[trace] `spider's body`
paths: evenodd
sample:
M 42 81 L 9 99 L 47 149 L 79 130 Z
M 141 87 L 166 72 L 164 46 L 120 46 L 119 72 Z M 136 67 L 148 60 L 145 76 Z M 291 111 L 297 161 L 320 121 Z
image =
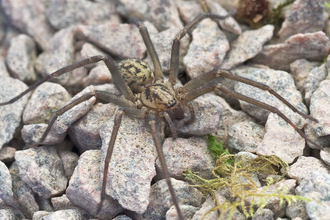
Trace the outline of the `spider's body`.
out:
M 99 213 L 104 201 L 109 166 L 114 146 L 123 115 L 146 119 L 149 125 L 151 134 L 156 148 L 163 171 L 173 202 L 178 213 L 178 219 L 184 220 L 179 207 L 179 202 L 175 195 L 170 179 L 162 150 L 162 146 L 160 138 L 156 128 L 156 116 L 167 122 L 175 140 L 177 127 L 190 123 L 194 121 L 194 112 L 190 101 L 206 93 L 213 91 L 219 91 L 233 97 L 255 105 L 277 114 L 288 123 L 303 137 L 309 142 L 320 148 L 301 131 L 282 113 L 276 108 L 243 95 L 230 90 L 224 86 L 218 83 L 216 79 L 220 76 L 247 84 L 261 89 L 267 91 L 276 97 L 297 113 L 310 120 L 317 121 L 317 120 L 299 111 L 287 101 L 277 93 L 266 85 L 235 75 L 227 71 L 216 69 L 201 75 L 191 80 L 183 86 L 179 88 L 175 88 L 179 66 L 179 56 L 180 40 L 202 20 L 206 18 L 224 19 L 232 15 L 232 12 L 225 16 L 221 16 L 207 13 L 202 13 L 189 23 L 178 33 L 173 41 L 169 80 L 165 82 L 158 58 L 158 56 L 154 48 L 147 30 L 143 23 L 137 21 L 133 21 L 138 27 L 154 66 L 154 71 L 152 72 L 149 66 L 141 61 L 132 59 L 123 61 L 116 65 L 110 56 L 94 56 L 60 69 L 52 73 L 45 78 L 37 82 L 21 94 L 6 102 L 0 103 L 0 106 L 11 104 L 44 82 L 68 72 L 83 66 L 101 61 L 104 62 L 112 74 L 114 82 L 123 95 L 119 96 L 107 92 L 96 90 L 85 94 L 58 110 L 54 115 L 43 135 L 35 146 L 43 143 L 57 117 L 77 105 L 93 97 L 105 103 L 113 103 L 121 107 L 117 112 L 114 120 L 114 124 L 111 137 L 104 164 L 101 195 L 101 201 L 95 214 Z M 175 127 L 173 121 L 175 120 L 179 121 Z

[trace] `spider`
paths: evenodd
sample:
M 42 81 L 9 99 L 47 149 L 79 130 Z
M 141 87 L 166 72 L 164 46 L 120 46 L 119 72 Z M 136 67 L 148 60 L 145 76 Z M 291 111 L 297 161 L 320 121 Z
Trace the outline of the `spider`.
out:
M 105 91 L 96 90 L 92 92 L 85 94 L 71 103 L 66 105 L 58 110 L 53 116 L 41 138 L 38 142 L 28 147 L 37 146 L 42 144 L 58 116 L 77 105 L 89 99 L 94 96 L 102 102 L 115 104 L 121 107 L 115 115 L 114 124 L 104 164 L 101 194 L 101 201 L 96 212 L 99 212 L 103 204 L 107 179 L 107 174 L 114 146 L 123 115 L 139 118 L 144 118 L 149 125 L 151 134 L 158 154 L 163 171 L 172 199 L 180 220 L 184 219 L 179 207 L 179 203 L 170 180 L 169 174 L 162 150 L 162 144 L 156 128 L 156 119 L 159 118 L 167 123 L 171 132 L 173 139 L 177 138 L 177 128 L 186 124 L 191 124 L 194 120 L 194 111 L 190 102 L 200 96 L 213 91 L 219 91 L 233 97 L 255 105 L 270 111 L 278 115 L 288 123 L 307 141 L 313 144 L 320 149 L 323 149 L 310 139 L 292 122 L 281 112 L 276 108 L 266 104 L 230 90 L 224 86 L 216 82 L 215 78 L 223 77 L 253 86 L 269 92 L 283 102 L 295 112 L 308 119 L 317 122 L 317 120 L 299 111 L 287 101 L 272 89 L 266 85 L 235 75 L 228 71 L 222 70 L 216 68 L 191 80 L 181 87 L 173 88 L 177 80 L 179 69 L 179 54 L 180 40 L 201 21 L 206 18 L 218 19 L 222 20 L 232 15 L 236 12 L 233 11 L 224 16 L 208 13 L 202 13 L 186 25 L 176 36 L 173 41 L 171 54 L 169 80 L 165 81 L 158 57 L 151 40 L 147 29 L 142 22 L 135 19 L 129 19 L 138 27 L 154 66 L 154 72 L 143 62 L 135 59 L 131 59 L 122 61 L 117 65 L 109 55 L 101 56 L 93 56 L 81 61 L 55 71 L 39 81 L 17 96 L 6 102 L 0 103 L 0 107 L 6 105 L 13 103 L 44 82 L 80 67 L 103 61 L 111 73 L 114 81 L 118 88 L 122 92 L 122 96 L 115 95 Z M 178 125 L 174 125 L 173 121 L 179 121 Z

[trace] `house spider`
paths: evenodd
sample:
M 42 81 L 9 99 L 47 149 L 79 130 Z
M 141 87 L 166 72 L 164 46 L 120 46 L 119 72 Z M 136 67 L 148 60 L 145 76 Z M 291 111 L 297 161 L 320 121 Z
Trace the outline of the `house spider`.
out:
M 288 123 L 307 141 L 313 144 L 320 149 L 323 149 L 310 139 L 292 122 L 282 113 L 276 108 L 233 91 L 218 83 L 214 79 L 222 76 L 223 77 L 247 84 L 269 92 L 283 102 L 295 112 L 308 119 L 317 122 L 317 120 L 299 111 L 287 101 L 272 89 L 266 85 L 235 75 L 228 71 L 216 69 L 203 74 L 191 80 L 183 86 L 179 88 L 174 88 L 177 78 L 179 70 L 179 54 L 180 40 L 201 21 L 206 18 L 223 19 L 233 15 L 234 11 L 224 16 L 208 13 L 202 13 L 185 26 L 176 36 L 173 41 L 171 55 L 169 80 L 165 82 L 158 57 L 153 45 L 146 27 L 140 22 L 134 19 L 130 20 L 138 27 L 154 66 L 154 72 L 144 63 L 139 60 L 132 59 L 121 61 L 117 66 L 111 57 L 107 55 L 103 56 L 94 56 L 60 69 L 48 75 L 48 76 L 34 84 L 25 91 L 7 102 L 0 103 L 0 107 L 6 105 L 13 103 L 41 84 L 51 79 L 78 68 L 101 61 L 105 63 L 112 75 L 115 83 L 122 94 L 122 96 L 115 95 L 105 91 L 96 90 L 85 94 L 71 103 L 66 105 L 58 110 L 53 116 L 46 129 L 39 141 L 31 146 L 37 146 L 43 143 L 52 126 L 57 118 L 62 114 L 77 105 L 89 99 L 94 96 L 99 100 L 106 103 L 112 103 L 121 107 L 115 115 L 114 124 L 105 160 L 101 194 L 101 201 L 98 207 L 98 213 L 104 203 L 108 169 L 116 139 L 123 115 L 139 118 L 145 118 L 149 125 L 151 133 L 160 161 L 167 184 L 180 220 L 184 220 L 179 207 L 179 200 L 176 198 L 162 150 L 162 146 L 160 138 L 156 128 L 156 118 L 159 118 L 167 122 L 174 140 L 177 136 L 176 131 L 178 127 L 194 122 L 194 110 L 189 102 L 206 93 L 213 91 L 220 91 L 230 96 L 258 106 L 276 114 Z M 175 128 L 173 121 L 180 121 Z

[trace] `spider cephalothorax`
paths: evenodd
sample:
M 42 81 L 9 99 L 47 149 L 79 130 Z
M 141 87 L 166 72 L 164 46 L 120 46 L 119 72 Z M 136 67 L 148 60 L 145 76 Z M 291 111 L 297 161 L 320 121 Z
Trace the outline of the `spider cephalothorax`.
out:
M 225 16 L 221 16 L 207 13 L 202 13 L 193 20 L 182 30 L 177 34 L 173 41 L 171 57 L 171 62 L 169 80 L 165 82 L 158 57 L 150 38 L 147 30 L 143 23 L 133 20 L 139 29 L 154 66 L 154 71 L 151 71 L 150 67 L 141 61 L 137 60 L 130 60 L 122 61 L 116 64 L 110 56 L 94 56 L 60 69 L 47 76 L 47 77 L 37 82 L 21 94 L 6 102 L 0 103 L 0 106 L 11 104 L 44 82 L 83 66 L 101 61 L 104 62 L 112 74 L 114 82 L 122 94 L 122 97 L 108 92 L 97 90 L 87 93 L 61 108 L 55 113 L 42 137 L 36 145 L 42 144 L 58 116 L 77 105 L 95 96 L 100 101 L 107 103 L 114 103 L 120 107 L 115 116 L 112 133 L 104 164 L 101 195 L 101 201 L 95 214 L 99 213 L 105 198 L 105 191 L 109 166 L 114 146 L 123 115 L 126 115 L 139 118 L 146 118 L 150 128 L 150 132 L 152 136 L 169 190 L 180 220 L 184 220 L 179 207 L 179 202 L 175 195 L 170 179 L 162 150 L 162 144 L 156 126 L 156 121 L 157 117 L 167 122 L 174 138 L 176 137 L 176 130 L 173 121 L 178 120 L 177 126 L 193 122 L 194 118 L 194 112 L 190 101 L 206 93 L 213 91 L 219 91 L 230 96 L 266 109 L 276 114 L 288 123 L 304 138 L 309 142 L 321 149 L 321 147 L 316 144 L 310 139 L 294 124 L 281 112 L 276 108 L 243 95 L 230 90 L 219 83 L 216 79 L 222 77 L 241 82 L 267 91 L 279 99 L 294 111 L 306 118 L 317 122 L 317 120 L 299 111 L 287 101 L 272 89 L 267 86 L 233 74 L 228 71 L 216 69 L 203 74 L 191 80 L 180 88 L 173 88 L 176 84 L 179 68 L 179 56 L 180 40 L 202 20 L 205 18 L 224 19 L 232 15 L 234 11 Z

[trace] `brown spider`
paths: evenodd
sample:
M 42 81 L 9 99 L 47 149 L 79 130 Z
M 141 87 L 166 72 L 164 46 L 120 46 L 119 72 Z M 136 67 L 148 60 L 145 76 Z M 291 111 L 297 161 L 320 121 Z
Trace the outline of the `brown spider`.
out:
M 307 141 L 322 149 L 310 139 L 294 124 L 282 113 L 276 108 L 243 95 L 230 90 L 224 86 L 218 83 L 214 79 L 220 76 L 247 84 L 269 92 L 283 102 L 295 112 L 308 119 L 317 122 L 317 120 L 299 111 L 287 101 L 272 89 L 265 85 L 233 74 L 228 71 L 215 69 L 199 76 L 191 80 L 182 87 L 175 89 L 174 86 L 176 82 L 179 70 L 179 52 L 180 40 L 202 20 L 206 18 L 220 19 L 224 19 L 232 15 L 235 12 L 231 12 L 224 16 L 207 13 L 202 13 L 189 23 L 178 33 L 173 41 L 171 57 L 171 62 L 169 80 L 165 82 L 158 57 L 150 38 L 149 34 L 144 24 L 136 20 L 132 20 L 138 27 L 153 63 L 154 67 L 154 72 L 142 61 L 132 59 L 121 61 L 117 66 L 110 56 L 94 56 L 60 69 L 52 73 L 45 78 L 37 82 L 19 95 L 6 102 L 0 103 L 1 106 L 13 103 L 44 82 L 80 67 L 101 61 L 105 63 L 112 75 L 115 83 L 123 95 L 119 96 L 107 92 L 98 90 L 85 94 L 71 103 L 59 109 L 53 116 L 40 140 L 31 146 L 36 146 L 42 144 L 58 116 L 77 105 L 89 99 L 94 96 L 99 100 L 106 103 L 112 103 L 122 107 L 116 114 L 111 137 L 104 164 L 102 188 L 101 193 L 101 201 L 98 207 L 98 213 L 104 203 L 107 178 L 107 173 L 115 142 L 123 115 L 140 118 L 145 118 L 150 126 L 151 133 L 160 161 L 166 181 L 180 220 L 184 220 L 179 207 L 179 203 L 175 195 L 163 154 L 161 141 L 156 129 L 156 117 L 166 121 L 172 134 L 173 139 L 177 138 L 176 129 L 172 121 L 179 121 L 178 126 L 194 122 L 194 110 L 189 102 L 206 93 L 213 91 L 220 91 L 230 96 L 258 106 L 277 114 L 294 128 Z

